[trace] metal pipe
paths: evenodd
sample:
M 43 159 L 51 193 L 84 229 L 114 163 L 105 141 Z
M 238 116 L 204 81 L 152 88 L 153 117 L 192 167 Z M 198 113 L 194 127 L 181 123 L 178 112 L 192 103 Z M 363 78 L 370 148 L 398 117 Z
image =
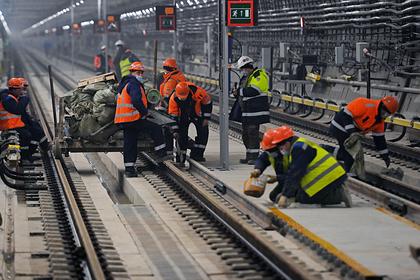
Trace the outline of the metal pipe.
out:
M 221 33 L 218 40 L 222 40 L 222 51 L 220 59 L 220 69 L 218 71 L 222 73 L 222 89 L 219 96 L 219 102 L 221 110 L 219 119 L 220 127 L 220 161 L 222 169 L 229 170 L 229 134 L 228 136 L 229 128 L 229 71 L 228 67 L 229 61 L 229 46 L 228 29 L 224 21 L 226 16 L 226 12 L 227 0 L 220 0 L 221 10 L 219 8 L 219 23 L 221 26 Z
M 384 90 L 398 92 L 403 92 L 415 94 L 420 94 L 420 89 L 414 88 L 396 86 L 379 84 L 371 84 L 371 88 L 379 89 Z M 326 83 L 331 83 L 347 85 L 361 87 L 367 87 L 367 82 L 347 81 L 339 79 L 329 78 L 321 78 L 321 81 L 328 82 Z
M 71 22 L 70 26 L 71 26 L 70 30 L 71 34 L 71 61 L 72 75 L 74 75 L 74 36 L 73 32 L 74 14 L 74 0 L 71 0 L 71 10 L 70 14 Z

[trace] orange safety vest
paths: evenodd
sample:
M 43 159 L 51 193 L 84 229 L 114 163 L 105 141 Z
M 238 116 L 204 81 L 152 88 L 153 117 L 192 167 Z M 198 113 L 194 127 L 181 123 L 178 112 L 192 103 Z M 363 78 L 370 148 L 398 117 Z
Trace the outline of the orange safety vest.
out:
M 190 89 L 191 94 L 192 92 L 192 98 L 195 104 L 194 103 L 194 108 L 196 116 L 200 117 L 204 117 L 202 115 L 201 109 L 201 105 L 206 105 L 211 103 L 211 98 L 207 93 L 205 89 L 201 88 L 190 82 L 187 82 L 188 86 L 193 86 L 197 88 L 198 89 L 194 92 Z M 175 99 L 175 95 L 174 93 L 171 97 L 169 102 L 168 113 L 173 116 L 179 116 L 181 112 L 178 104 Z
M 361 130 L 362 133 L 366 133 L 371 131 L 376 132 L 384 132 L 385 125 L 383 120 L 377 123 L 377 118 L 380 104 L 382 100 L 375 100 L 359 97 L 361 98 L 357 98 L 349 103 L 344 110 L 348 114 L 352 117 L 355 124 L 357 128 Z
M 4 105 L 0 102 L 0 131 L 8 130 L 18 128 L 26 126 L 25 125 L 21 119 L 21 117 L 22 116 L 13 114 L 4 109 Z M 14 96 L 12 95 L 8 95 L 11 97 L 17 101 L 18 103 L 18 99 Z
M 176 85 L 180 82 L 185 82 L 186 80 L 185 76 L 184 75 L 181 71 L 177 70 L 175 70 L 164 75 L 164 79 L 160 86 L 160 93 L 162 97 L 170 97 L 175 91 Z
M 140 113 L 133 105 L 131 101 L 131 98 L 127 91 L 128 83 L 124 88 L 120 94 L 118 94 L 116 110 L 114 120 L 114 124 L 133 122 L 140 119 L 142 117 Z M 143 87 L 140 87 L 141 93 L 141 98 L 144 105 L 147 109 L 147 98 Z

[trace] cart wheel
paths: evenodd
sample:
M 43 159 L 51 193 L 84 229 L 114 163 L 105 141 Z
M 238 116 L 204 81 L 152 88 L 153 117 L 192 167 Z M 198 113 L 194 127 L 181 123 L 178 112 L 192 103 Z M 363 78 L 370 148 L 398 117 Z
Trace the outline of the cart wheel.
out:
M 54 139 L 54 141 L 52 149 L 53 153 L 55 158 L 58 159 L 61 157 L 61 149 L 59 139 Z

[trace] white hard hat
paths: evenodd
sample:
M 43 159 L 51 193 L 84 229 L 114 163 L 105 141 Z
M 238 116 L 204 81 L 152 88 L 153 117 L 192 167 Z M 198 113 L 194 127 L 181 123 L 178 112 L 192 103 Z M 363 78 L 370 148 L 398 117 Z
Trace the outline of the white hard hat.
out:
M 253 63 L 254 62 L 253 59 L 247 56 L 241 56 L 235 66 L 239 69 L 246 65 L 250 63 Z
M 125 43 L 121 40 L 119 40 L 115 42 L 115 46 L 123 46 L 124 44 Z
M 100 49 L 103 50 L 105 50 L 106 49 L 106 45 L 102 45 Z

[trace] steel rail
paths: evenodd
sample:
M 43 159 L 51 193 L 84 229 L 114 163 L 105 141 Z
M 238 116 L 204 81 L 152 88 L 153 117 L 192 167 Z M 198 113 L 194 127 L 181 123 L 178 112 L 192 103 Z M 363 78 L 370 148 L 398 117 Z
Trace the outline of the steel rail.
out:
M 67 201 L 69 206 L 71 217 L 79 238 L 83 247 L 87 262 L 90 269 L 90 273 L 93 278 L 98 280 L 106 279 L 105 274 L 99 261 L 97 254 L 83 218 L 72 190 L 71 185 L 67 177 L 65 170 L 65 165 L 62 158 L 56 158 L 49 152 L 52 158 L 64 192 Z M 54 136 L 51 129 L 48 124 L 47 118 L 45 113 L 41 108 L 41 103 L 36 93 L 30 95 L 34 101 L 33 108 L 40 119 L 40 123 L 51 144 Z M 21 63 L 21 57 L 19 53 L 18 58 L 21 65 L 25 65 Z M 28 79 L 31 80 L 31 79 L 28 75 Z

